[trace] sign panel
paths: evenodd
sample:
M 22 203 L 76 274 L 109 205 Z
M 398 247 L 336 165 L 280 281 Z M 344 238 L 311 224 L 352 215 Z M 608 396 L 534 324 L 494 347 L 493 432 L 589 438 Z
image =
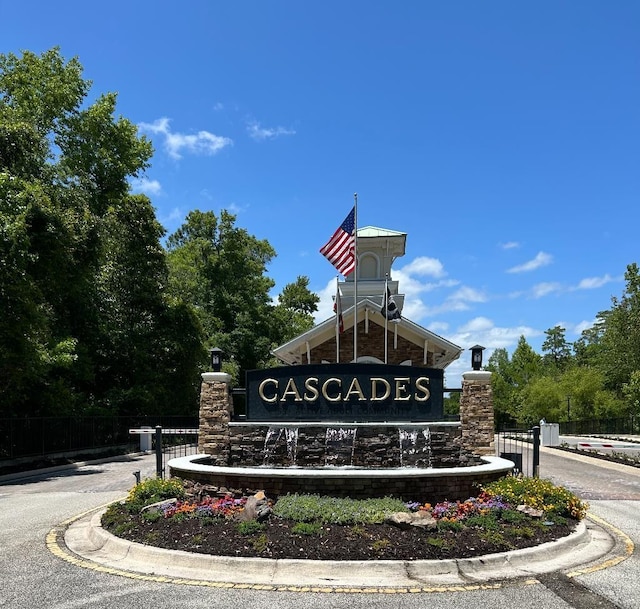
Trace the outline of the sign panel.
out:
M 301 365 L 249 371 L 246 376 L 247 421 L 325 421 L 358 422 L 433 421 L 443 419 L 443 370 L 405 366 L 374 364 L 322 364 L 318 365 Z

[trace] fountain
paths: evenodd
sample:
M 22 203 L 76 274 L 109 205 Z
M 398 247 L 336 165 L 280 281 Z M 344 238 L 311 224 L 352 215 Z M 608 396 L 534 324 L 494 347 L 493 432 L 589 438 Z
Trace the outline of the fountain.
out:
M 408 501 L 432 502 L 463 499 L 477 494 L 477 487 L 497 479 L 512 470 L 513 462 L 493 456 L 493 421 L 490 394 L 490 373 L 476 371 L 464 374 L 460 421 L 444 421 L 436 392 L 429 393 L 425 388 L 437 386 L 430 369 L 393 366 L 375 367 L 371 383 L 367 386 L 363 378 L 371 369 L 357 364 L 350 364 L 338 370 L 337 365 L 311 366 L 293 366 L 269 370 L 247 387 L 247 416 L 233 418 L 228 375 L 220 372 L 203 374 L 200 416 L 199 454 L 172 460 L 169 464 L 170 475 L 206 485 L 211 492 L 249 494 L 262 490 L 273 499 L 282 494 L 300 492 L 358 498 L 396 496 Z M 384 388 L 395 385 L 385 379 L 385 374 L 395 375 L 397 404 Z M 329 399 L 321 406 L 309 398 L 319 394 Z M 339 381 L 346 368 L 352 380 Z M 289 380 L 278 382 L 279 374 L 286 375 Z M 341 395 L 335 389 L 339 387 L 348 387 Z M 297 374 L 304 374 L 306 380 L 298 380 Z M 258 393 L 263 402 L 256 407 Z M 364 386 L 373 388 L 368 395 Z

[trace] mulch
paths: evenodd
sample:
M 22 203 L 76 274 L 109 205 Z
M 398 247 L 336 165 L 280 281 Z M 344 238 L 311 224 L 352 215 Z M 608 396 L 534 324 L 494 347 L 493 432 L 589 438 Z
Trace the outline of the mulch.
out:
M 424 530 L 414 527 L 402 529 L 390 524 L 360 525 L 325 525 L 310 535 L 296 534 L 292 530 L 295 523 L 272 515 L 261 530 L 248 534 L 239 533 L 237 522 L 232 520 L 208 521 L 198 518 L 190 518 L 179 521 L 174 518 L 163 518 L 151 523 L 136 515 L 127 515 L 125 524 L 110 527 L 111 531 L 128 540 L 169 549 L 223 556 L 327 560 L 406 560 L 467 558 L 534 546 L 564 537 L 575 529 L 576 521 L 569 521 L 565 524 L 546 525 L 534 520 L 527 526 L 504 524 L 497 531 L 468 527 L 458 531 Z

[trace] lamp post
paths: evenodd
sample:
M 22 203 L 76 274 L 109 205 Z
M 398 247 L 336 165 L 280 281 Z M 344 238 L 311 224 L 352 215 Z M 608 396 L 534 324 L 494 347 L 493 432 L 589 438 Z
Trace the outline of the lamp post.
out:
M 485 348 L 479 345 L 476 345 L 470 348 L 471 352 L 471 357 L 472 369 L 478 371 L 482 368 L 482 352 Z
M 210 349 L 211 363 L 212 368 L 213 372 L 220 372 L 222 364 L 223 352 L 220 348 L 215 347 Z

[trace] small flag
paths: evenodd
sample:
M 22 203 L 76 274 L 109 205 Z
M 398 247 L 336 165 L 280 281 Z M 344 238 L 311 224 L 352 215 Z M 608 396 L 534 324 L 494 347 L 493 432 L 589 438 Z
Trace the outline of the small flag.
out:
M 392 295 L 388 287 L 387 286 L 386 292 L 383 296 L 383 301 L 381 309 L 381 313 L 390 321 L 399 321 L 401 317 L 400 311 L 399 311 Z
M 338 287 L 336 294 L 334 305 L 334 311 L 336 314 L 336 324 L 338 331 L 340 334 L 344 332 L 344 324 L 342 310 L 341 300 L 339 288 Z
M 320 249 L 320 253 L 324 255 L 329 261 L 343 276 L 347 276 L 355 270 L 355 205 L 349 214 L 327 243 Z

